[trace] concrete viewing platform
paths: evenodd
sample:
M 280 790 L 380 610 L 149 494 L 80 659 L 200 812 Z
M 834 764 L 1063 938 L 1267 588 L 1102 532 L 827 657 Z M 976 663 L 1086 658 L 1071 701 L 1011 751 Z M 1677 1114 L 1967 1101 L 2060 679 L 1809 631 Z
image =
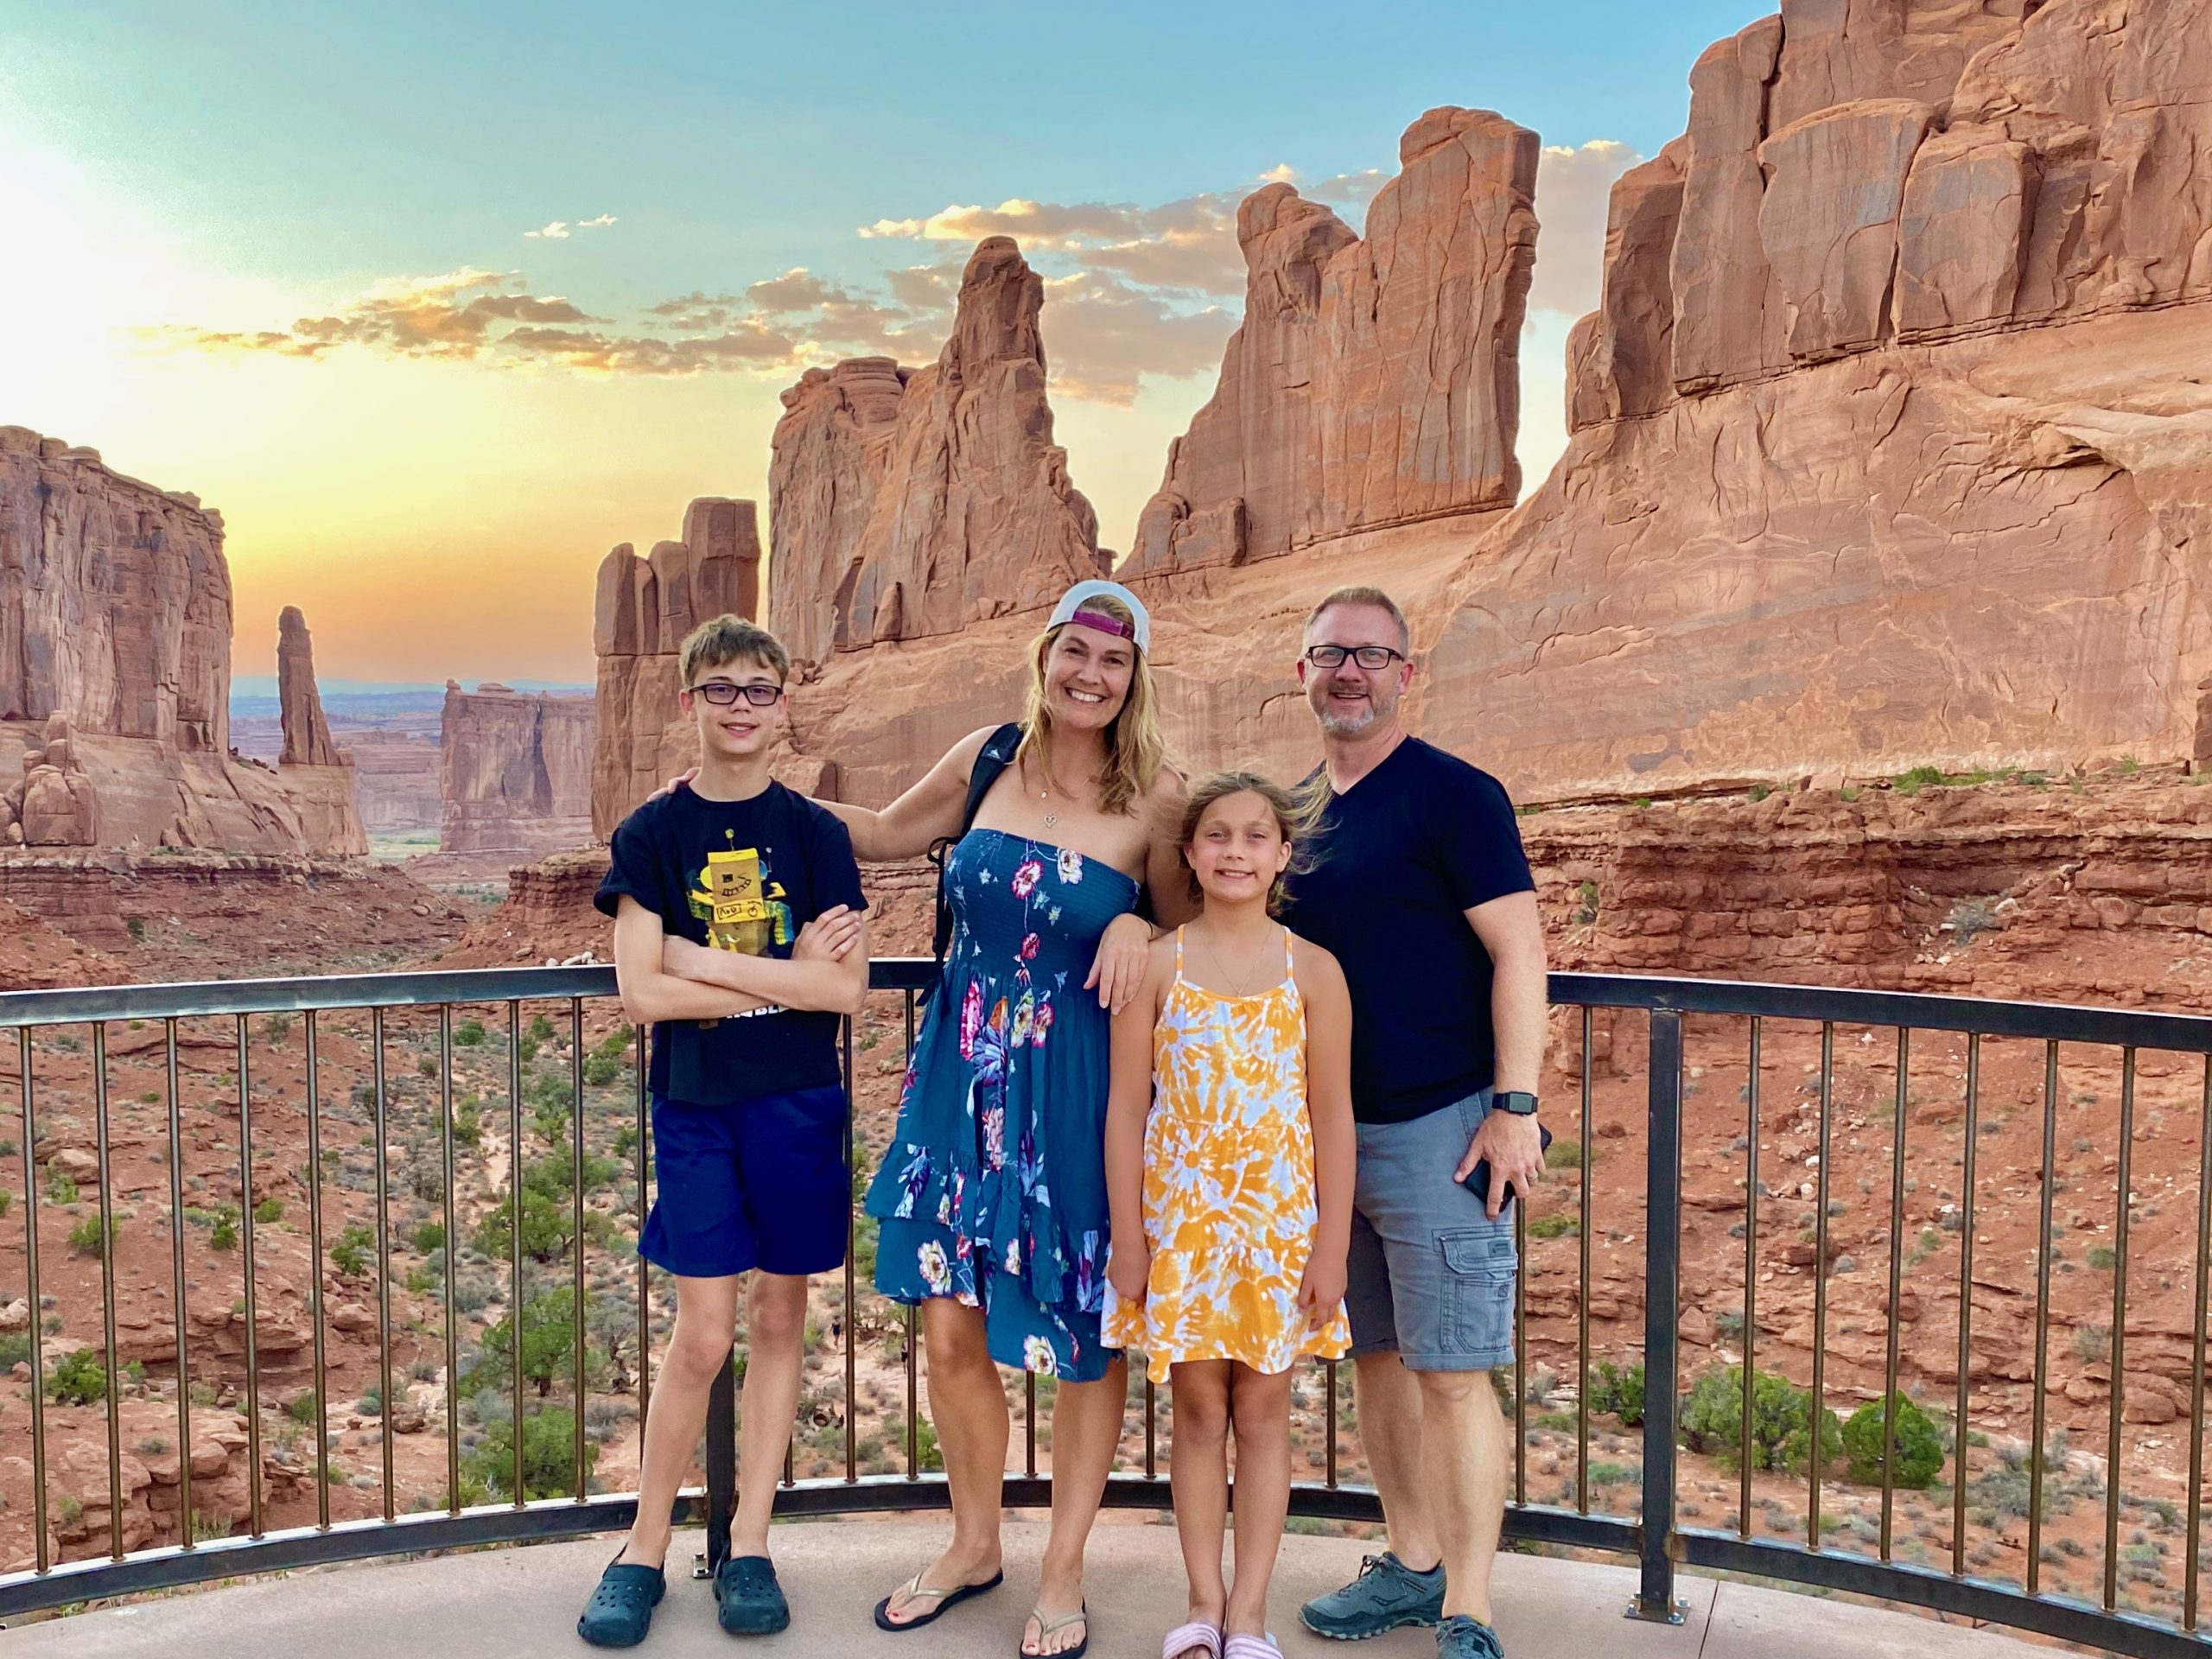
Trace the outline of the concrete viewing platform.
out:
M 299 1655 L 405 1656 L 407 1659 L 524 1659 L 589 1651 L 574 1635 L 574 1621 L 614 1541 L 594 1540 L 327 1568 L 250 1580 L 22 1626 L 0 1636 L 3 1659 L 66 1655 L 70 1659 L 299 1659 Z M 1497 1569 L 1498 1626 L 1514 1659 L 2030 1659 L 2052 1650 L 2006 1635 L 1813 1595 L 1681 1574 L 1688 1613 L 1679 1627 L 1630 1622 L 1622 1616 L 1637 1581 L 1631 1567 L 1506 1554 Z M 778 1527 L 775 1554 L 796 1618 L 791 1631 L 736 1644 L 715 1625 L 709 1587 L 674 1573 L 644 1655 L 880 1656 L 888 1659 L 1015 1654 L 1035 1585 L 1044 1528 L 1033 1521 L 1007 1525 L 1005 1586 L 949 1614 L 931 1629 L 893 1637 L 873 1627 L 874 1602 L 931 1559 L 946 1534 L 944 1518 L 811 1520 Z M 1182 1568 L 1173 1533 L 1162 1525 L 1108 1522 L 1090 1542 L 1089 1602 L 1096 1617 L 1090 1651 L 1102 1659 L 1149 1659 L 1184 1611 Z M 1275 1633 L 1290 1659 L 1425 1659 L 1435 1651 L 1430 1630 L 1403 1629 L 1355 1649 L 1315 1637 L 1297 1623 L 1299 1603 L 1351 1577 L 1372 1546 L 1347 1539 L 1287 1536 L 1274 1583 Z M 701 1535 L 679 1531 L 671 1560 L 687 1568 Z

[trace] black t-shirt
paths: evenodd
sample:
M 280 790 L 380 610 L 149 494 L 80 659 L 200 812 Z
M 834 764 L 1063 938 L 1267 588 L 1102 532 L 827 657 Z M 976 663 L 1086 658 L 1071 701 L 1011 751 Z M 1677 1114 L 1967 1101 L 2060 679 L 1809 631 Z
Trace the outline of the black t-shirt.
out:
M 723 949 L 787 959 L 800 928 L 838 905 L 866 907 L 848 830 L 834 815 L 781 784 L 772 782 L 760 795 L 734 802 L 705 800 L 685 785 L 642 805 L 619 825 L 611 841 L 611 868 L 595 893 L 595 906 L 612 917 L 625 893 L 661 918 L 663 932 Z M 835 1013 L 770 1007 L 721 1020 L 658 1021 L 652 1030 L 648 1082 L 655 1091 L 690 1103 L 726 1104 L 839 1083 L 839 1016 Z
M 1351 1077 L 1355 1118 L 1367 1123 L 1402 1122 L 1425 1116 L 1491 1084 L 1495 1061 L 1491 958 L 1463 915 L 1467 909 L 1534 887 L 1510 800 L 1496 779 L 1442 750 L 1410 736 L 1347 792 L 1330 798 L 1313 868 L 1290 878 L 1287 925 L 1338 957 L 1348 982 L 1353 1015 Z

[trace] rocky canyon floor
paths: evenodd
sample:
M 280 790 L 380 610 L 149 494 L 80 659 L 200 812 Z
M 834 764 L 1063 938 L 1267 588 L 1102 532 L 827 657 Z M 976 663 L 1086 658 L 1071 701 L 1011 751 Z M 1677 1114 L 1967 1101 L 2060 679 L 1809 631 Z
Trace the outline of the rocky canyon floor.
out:
M 179 1022 L 174 1136 L 165 1032 L 125 1020 L 105 1029 L 112 1247 L 102 1262 L 91 1033 L 35 1032 L 29 1143 L 16 1046 L 0 1053 L 0 1560 L 32 1558 L 29 1345 L 36 1319 L 45 1375 L 48 1545 L 62 1559 L 249 1526 L 253 1438 L 258 1437 L 264 1526 L 332 1517 L 443 1506 L 450 1440 L 464 1503 L 512 1490 L 516 1329 L 522 1348 L 524 1484 L 534 1494 L 569 1491 L 579 1408 L 590 1486 L 618 1491 L 635 1477 L 641 1340 L 664 1340 L 673 1313 L 665 1281 L 639 1270 L 635 1037 L 610 1005 L 454 1007 L 447 1043 L 431 1011 L 316 1019 L 317 1109 L 309 1122 L 305 1019 L 222 1020 Z M 1843 1416 L 1881 1395 L 1893 1330 L 1901 1389 L 1934 1420 L 1944 1453 L 1929 1486 L 1897 1494 L 1894 1554 L 1948 1568 L 1961 1482 L 1967 1569 L 2000 1580 L 2026 1575 L 2046 1067 L 2041 1043 L 1981 1043 L 1969 1147 L 1964 1039 L 1917 1034 L 1900 1080 L 1893 1030 L 1835 1027 L 1823 1160 L 1820 1027 L 1765 1020 L 1754 1071 L 1746 1022 L 1709 1016 L 1688 1022 L 1681 1385 L 1744 1359 L 1805 1386 L 1820 1349 L 1826 1402 Z M 2199 1011 L 2212 1008 L 2212 782 L 2120 769 L 2077 779 L 1951 777 L 1529 812 L 1522 819 L 1559 969 L 1787 980 Z M 2104 1573 L 2106 1494 L 2121 1493 L 2117 1573 L 2128 1605 L 2171 1616 L 2180 1595 L 2187 1480 L 2203 1065 L 2145 1051 L 2132 1075 L 2132 1197 L 2121 1239 L 2119 1054 L 2064 1046 L 2052 1097 L 2051 1236 L 2039 1575 L 2046 1587 L 2094 1595 Z M 588 909 L 600 856 L 575 852 L 515 871 L 505 904 L 474 906 L 358 863 L 181 859 L 73 873 L 86 898 L 63 905 L 55 860 L 10 876 L 0 958 L 10 987 L 425 966 L 518 966 L 606 953 L 605 923 Z M 1605 1373 L 1641 1359 L 1645 1268 L 1643 1015 L 1594 1014 L 1586 1069 L 1580 1014 L 1559 1013 L 1547 1086 L 1556 1162 L 1529 1208 L 1518 1491 L 1529 1503 L 1631 1508 L 1641 1434 Z M 925 1464 L 935 1438 L 910 1401 L 904 1317 L 868 1289 L 874 1227 L 857 1225 L 854 1292 L 836 1274 L 817 1285 L 794 1475 L 842 1475 L 848 1409 L 861 1472 L 903 1471 L 910 1429 Z M 888 1137 L 907 1038 L 904 998 L 879 993 L 854 1030 L 858 1157 L 870 1168 Z M 929 873 L 921 866 L 870 873 L 879 954 L 925 950 Z M 1819 1529 L 1831 1548 L 1879 1548 L 1881 1496 L 1839 1462 L 1822 1476 Z M 1684 1522 L 1734 1529 L 1743 1491 L 1723 1451 L 1685 1452 Z M 1810 1481 L 1800 1467 L 1755 1471 L 1748 1523 L 1755 1536 L 1806 1537 Z M 1295 1433 L 1302 1478 L 1322 1478 L 1331 1456 L 1325 1373 L 1300 1376 Z M 99 1356 L 112 1281 L 122 1507 L 111 1506 Z M 1354 1401 L 1342 1378 L 1333 1455 L 1342 1478 L 1362 1479 Z M 258 1416 L 246 1396 L 245 1265 L 251 1249 Z M 1964 1422 L 1959 1405 L 1961 1250 L 1973 1244 Z M 29 1301 L 22 1216 L 36 1185 L 40 1296 Z M 1051 1379 L 1037 1380 L 1036 1460 L 1049 1468 Z M 2120 1459 L 2107 1459 L 2114 1351 L 2122 1358 Z M 251 1099 L 251 1179 L 241 1179 L 240 1060 Z M 1124 1465 L 1145 1460 L 1141 1383 L 1134 1391 Z M 320 1290 L 327 1337 L 319 1389 L 310 1296 Z M 1009 1376 L 1019 1462 L 1029 1383 Z M 380 1043 L 386 1111 L 380 1145 L 373 1112 Z

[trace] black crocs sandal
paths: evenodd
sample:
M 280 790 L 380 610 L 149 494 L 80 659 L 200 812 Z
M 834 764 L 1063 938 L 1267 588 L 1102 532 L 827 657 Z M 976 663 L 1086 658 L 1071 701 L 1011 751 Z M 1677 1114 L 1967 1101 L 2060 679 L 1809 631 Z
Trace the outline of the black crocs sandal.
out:
M 791 1622 L 790 1609 L 770 1560 L 766 1556 L 732 1557 L 723 1561 L 714 1580 L 718 1622 L 724 1631 L 733 1635 L 768 1635 L 785 1630 Z
M 621 1563 L 620 1554 L 606 1570 L 577 1622 L 578 1635 L 591 1645 L 611 1648 L 636 1646 L 644 1640 L 649 1630 L 654 1608 L 663 1600 L 666 1586 L 664 1568 Z

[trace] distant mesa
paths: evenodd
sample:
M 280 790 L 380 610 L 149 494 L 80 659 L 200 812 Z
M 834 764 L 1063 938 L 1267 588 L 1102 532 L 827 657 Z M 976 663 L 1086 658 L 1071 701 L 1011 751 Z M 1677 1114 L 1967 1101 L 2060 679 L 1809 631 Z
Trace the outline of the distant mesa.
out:
M 499 682 L 482 682 L 472 694 L 448 680 L 443 704 L 440 745 L 441 854 L 507 853 L 528 856 L 576 847 L 590 840 L 594 698 L 521 693 Z

